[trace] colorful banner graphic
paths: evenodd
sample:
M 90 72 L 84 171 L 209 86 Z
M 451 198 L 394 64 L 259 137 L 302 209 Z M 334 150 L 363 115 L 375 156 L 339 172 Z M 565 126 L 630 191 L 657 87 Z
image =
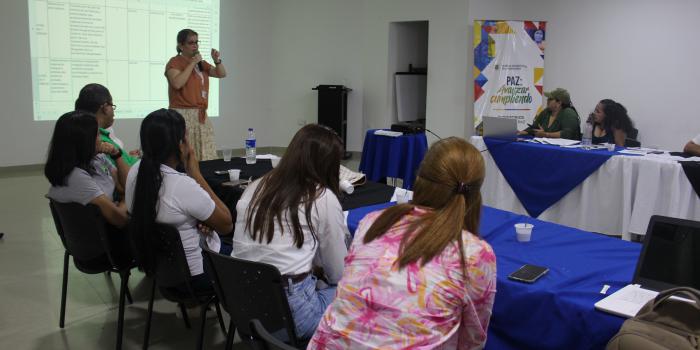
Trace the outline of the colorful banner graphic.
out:
M 546 22 L 474 20 L 474 65 L 473 69 L 474 83 L 474 126 L 480 135 L 483 116 L 517 119 L 519 131 L 527 127 L 542 108 L 543 100 L 544 55 Z

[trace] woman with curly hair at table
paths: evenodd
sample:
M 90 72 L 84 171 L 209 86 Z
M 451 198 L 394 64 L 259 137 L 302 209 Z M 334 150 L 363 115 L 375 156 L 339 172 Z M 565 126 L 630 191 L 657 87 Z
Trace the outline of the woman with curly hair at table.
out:
M 627 109 L 622 105 L 610 99 L 603 99 L 597 104 L 595 109 L 591 116 L 593 125 L 592 144 L 609 143 L 613 143 L 621 147 L 625 147 L 625 141 L 634 129 L 632 121 L 627 113 Z

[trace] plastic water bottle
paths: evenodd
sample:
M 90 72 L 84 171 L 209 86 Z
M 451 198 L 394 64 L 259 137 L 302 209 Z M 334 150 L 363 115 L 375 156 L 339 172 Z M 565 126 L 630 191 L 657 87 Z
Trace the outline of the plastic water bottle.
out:
M 592 136 L 593 126 L 590 122 L 586 122 L 584 126 L 584 130 L 583 132 L 581 144 L 584 146 L 591 146 L 592 142 Z
M 246 164 L 256 164 L 256 139 L 255 134 L 253 128 L 248 128 L 248 135 L 245 141 Z

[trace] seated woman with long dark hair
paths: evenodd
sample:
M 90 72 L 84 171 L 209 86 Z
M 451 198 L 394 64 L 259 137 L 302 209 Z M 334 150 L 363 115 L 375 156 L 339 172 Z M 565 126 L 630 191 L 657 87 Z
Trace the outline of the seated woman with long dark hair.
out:
M 593 125 L 592 139 L 592 143 L 596 144 L 605 143 L 613 143 L 621 147 L 625 147 L 625 141 L 630 133 L 634 130 L 633 122 L 628 115 L 626 108 L 619 103 L 610 99 L 602 99 L 596 106 L 594 111 L 591 116 Z
M 49 147 L 48 155 L 44 170 L 45 175 L 51 184 L 48 194 L 55 201 L 64 203 L 75 202 L 83 205 L 92 204 L 96 205 L 107 222 L 117 227 L 123 227 L 127 222 L 127 211 L 123 202 L 114 203 L 115 191 L 116 186 L 122 188 L 128 171 L 128 165 L 120 158 L 116 158 L 117 168 L 114 167 L 105 154 L 97 153 L 97 145 L 101 142 L 99 137 L 97 121 L 93 115 L 87 112 L 73 111 L 62 115 L 56 122 L 52 138 Z
M 195 290 L 211 290 L 210 280 L 204 272 L 200 243 L 200 236 L 206 234 L 217 240 L 216 232 L 227 234 L 232 231 L 232 221 L 229 209 L 213 192 L 200 173 L 198 162 L 193 150 L 186 137 L 185 120 L 179 113 L 173 110 L 160 109 L 149 114 L 142 122 L 140 133 L 142 159 L 131 167 L 126 183 L 126 201 L 131 217 L 131 231 L 137 264 L 147 272 L 152 272 L 155 266 L 153 251 L 155 250 L 153 236 L 156 223 L 173 225 L 179 231 L 192 278 L 192 285 Z M 200 222 L 217 231 L 205 233 L 198 229 Z M 179 168 L 185 168 L 185 173 L 178 171 Z
M 484 162 L 480 152 L 463 139 L 451 137 L 437 142 L 429 149 L 418 171 L 413 199 L 410 203 L 397 205 L 380 212 L 370 213 L 360 222 L 346 259 L 345 271 L 338 285 L 336 298 L 326 311 L 309 345 L 308 349 L 475 349 L 484 347 L 496 289 L 496 259 L 490 245 L 478 237 L 481 206 L 480 188 L 485 176 Z
M 303 127 L 295 134 L 278 166 L 258 181 L 253 182 L 245 191 L 237 204 L 237 218 L 232 253 L 232 257 L 271 264 L 278 268 L 287 283 L 285 289 L 296 327 L 297 337 L 309 338 L 316 328 L 322 314 L 335 295 L 335 285 L 342 275 L 343 260 L 347 253 L 345 238 L 347 234 L 342 208 L 338 199 L 339 189 L 339 170 L 342 148 L 338 135 L 326 127 L 312 124 Z M 318 290 L 316 277 L 311 273 L 314 266 L 323 268 L 326 281 L 332 286 Z

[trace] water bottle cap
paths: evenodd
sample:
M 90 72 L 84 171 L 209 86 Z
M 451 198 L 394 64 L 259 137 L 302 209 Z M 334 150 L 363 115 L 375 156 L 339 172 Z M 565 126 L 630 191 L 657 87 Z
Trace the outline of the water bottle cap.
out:
M 248 128 L 248 131 L 252 131 L 255 129 L 251 128 Z

